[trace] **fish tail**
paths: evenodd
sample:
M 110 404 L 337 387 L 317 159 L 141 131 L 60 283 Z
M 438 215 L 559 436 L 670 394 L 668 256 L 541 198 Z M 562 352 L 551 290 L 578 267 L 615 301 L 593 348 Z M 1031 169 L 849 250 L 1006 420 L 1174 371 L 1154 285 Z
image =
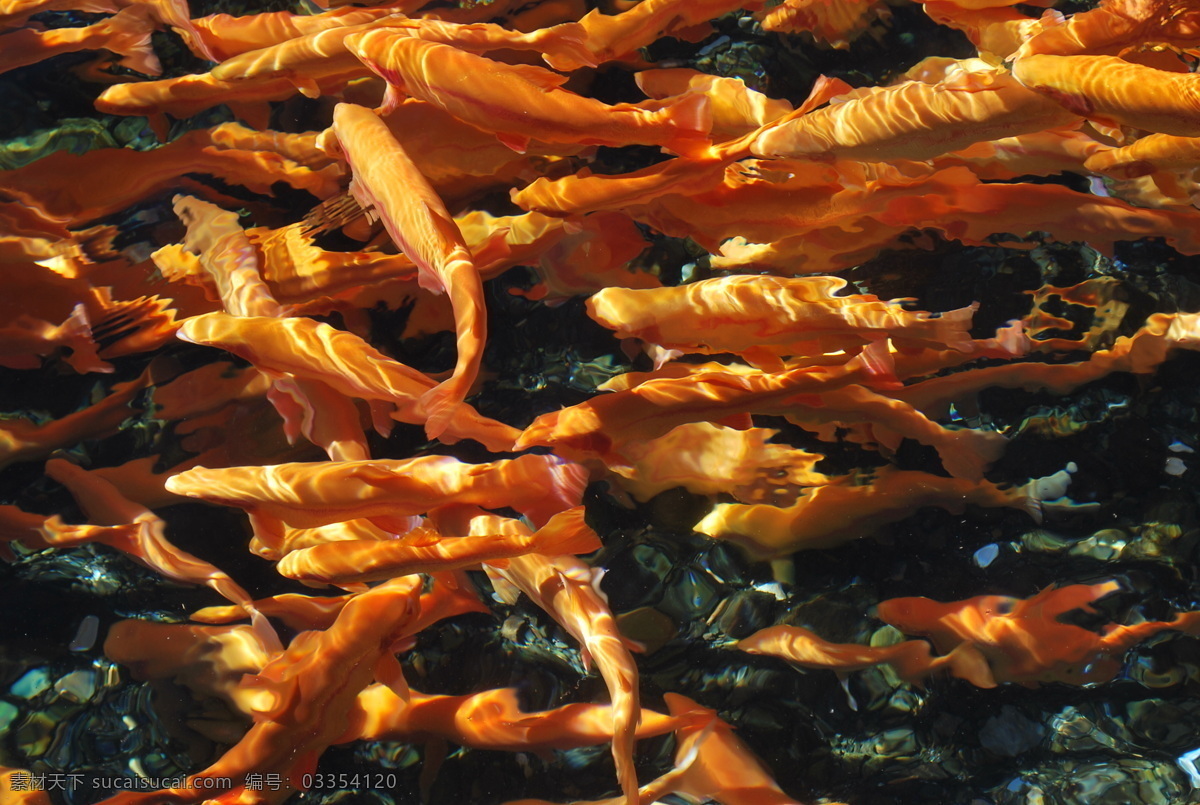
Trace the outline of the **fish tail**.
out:
M 556 515 L 542 528 L 536 533 L 535 542 L 537 551 L 548 556 L 573 555 L 591 553 L 601 548 L 602 544 L 598 535 L 584 522 L 583 507 L 575 507 Z
M 461 377 L 452 377 L 422 395 L 418 403 L 418 410 L 422 411 L 426 418 L 425 429 L 427 438 L 431 440 L 438 438 L 448 427 L 459 406 L 464 402 L 467 389 L 463 387 Z
M 710 134 L 713 120 L 711 108 L 707 96 L 698 94 L 689 94 L 653 113 L 671 122 L 675 131 L 663 146 L 665 150 L 690 158 L 702 158 L 708 156 L 712 144 Z
M 965 428 L 949 431 L 945 443 L 937 446 L 939 455 L 947 472 L 954 477 L 974 481 L 982 480 L 985 470 L 1002 455 L 1007 445 L 1007 438 L 998 433 Z
M 71 349 L 72 354 L 65 358 L 65 362 L 82 375 L 91 372 L 112 372 L 114 367 L 99 358 L 98 351 L 84 305 L 79 303 L 60 327 L 60 335 L 62 339 L 62 345 Z
M 895 362 L 886 340 L 879 340 L 868 343 L 860 353 L 847 364 L 860 367 L 873 388 L 885 387 L 892 384 L 899 385 L 899 381 L 896 374 Z
M 1074 462 L 1069 462 L 1064 469 L 1050 475 L 1032 479 L 1015 490 L 1013 507 L 1024 509 L 1036 523 L 1041 523 L 1046 508 L 1057 509 L 1083 507 L 1067 498 L 1067 492 L 1071 483 L 1072 476 L 1079 468 Z
M 597 67 L 599 62 L 588 45 L 587 30 L 579 22 L 567 22 L 544 29 L 535 34 L 544 51 L 542 58 L 552 69 L 567 72 L 584 67 Z
M 160 75 L 162 71 L 161 64 L 151 45 L 151 36 L 154 26 L 137 7 L 130 7 L 123 10 L 116 15 L 103 22 L 108 36 L 103 46 L 107 49 L 124 56 L 120 61 L 123 66 L 146 75 Z
M 970 333 L 973 317 L 979 306 L 977 302 L 965 307 L 942 312 L 935 318 L 931 318 L 926 321 L 932 324 L 935 339 L 951 349 L 961 352 L 969 352 L 973 346 Z

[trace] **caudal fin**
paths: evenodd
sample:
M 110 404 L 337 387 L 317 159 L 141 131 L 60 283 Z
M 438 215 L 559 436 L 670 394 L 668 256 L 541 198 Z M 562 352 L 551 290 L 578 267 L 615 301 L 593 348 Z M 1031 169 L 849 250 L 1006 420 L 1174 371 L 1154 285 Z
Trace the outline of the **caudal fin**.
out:
M 158 76 L 162 71 L 161 64 L 152 47 L 151 36 L 154 27 L 153 22 L 147 19 L 147 12 L 136 7 L 124 9 L 116 15 L 98 24 L 104 25 L 108 36 L 103 46 L 107 49 L 119 54 L 123 57 L 120 61 L 122 66 L 147 75 Z
M 553 516 L 548 523 L 536 532 L 535 541 L 538 552 L 548 556 L 584 554 L 599 550 L 602 545 L 600 538 L 584 521 L 584 507 L 578 506 Z
M 599 61 L 588 45 L 587 29 L 578 22 L 567 22 L 534 32 L 531 36 L 537 40 L 542 49 L 542 58 L 552 69 L 564 72 L 568 72 L 584 67 L 597 67 Z
M 689 94 L 666 106 L 654 114 L 665 118 L 672 124 L 675 131 L 663 146 L 665 150 L 688 158 L 700 158 L 708 156 L 712 145 L 710 134 L 713 121 L 709 100 L 704 94 Z
M 439 437 L 446 430 L 459 407 L 465 401 L 466 391 L 462 386 L 460 378 L 452 377 L 428 391 L 419 399 L 418 408 L 426 417 L 425 427 L 426 437 L 431 440 Z
M 84 305 L 82 303 L 75 306 L 71 314 L 60 327 L 60 336 L 62 345 L 70 349 L 72 353 L 63 360 L 81 375 L 91 372 L 113 372 L 113 366 L 99 358 L 98 351 Z

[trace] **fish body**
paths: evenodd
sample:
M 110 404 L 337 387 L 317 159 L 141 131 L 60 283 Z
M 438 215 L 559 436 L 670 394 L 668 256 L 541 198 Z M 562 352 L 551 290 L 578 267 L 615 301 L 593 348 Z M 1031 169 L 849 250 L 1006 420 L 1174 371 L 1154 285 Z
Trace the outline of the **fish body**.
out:
M 1131 127 L 1147 131 L 1184 137 L 1200 137 L 1200 75 L 1167 71 L 1129 62 L 1114 56 L 1062 56 L 1038 54 L 1017 60 L 1013 66 L 1013 76 L 1025 86 L 1046 96 L 1076 114 L 1106 125 Z
M 486 750 L 535 752 L 551 750 L 565 750 L 607 742 L 612 739 L 612 706 L 590 703 L 573 703 L 545 711 L 531 712 L 520 709 L 517 688 L 505 688 L 455 696 L 423 694 L 413 690 L 407 708 L 392 691 L 383 685 L 373 685 L 360 694 L 356 713 L 345 740 L 382 740 L 412 742 L 441 738 L 462 746 Z M 663 734 L 677 727 L 681 719 L 642 709 L 637 732 L 639 739 Z
M 521 590 L 579 641 L 586 662 L 594 661 L 609 690 L 612 703 L 612 752 L 625 805 L 638 803 L 638 786 L 633 756 L 640 707 L 638 668 L 618 628 L 607 602 L 595 583 L 591 569 L 582 561 L 570 555 L 550 556 L 528 554 L 511 559 L 504 567 L 486 565 L 488 572 Z
M 872 370 L 861 363 L 851 366 L 806 366 L 775 373 L 753 372 L 738 375 L 718 368 L 683 377 L 666 377 L 649 381 L 628 390 L 598 396 L 576 405 L 540 416 L 526 428 L 516 443 L 517 450 L 540 444 L 554 448 L 563 454 L 596 457 L 611 463 L 628 464 L 623 446 L 643 443 L 663 435 L 682 424 L 704 421 L 744 426 L 750 413 L 783 415 L 808 405 L 820 406 L 819 395 L 871 377 Z
M 980 142 L 1066 125 L 1076 119 L 1078 114 L 1031 92 L 1007 74 L 994 71 L 972 72 L 964 69 L 935 84 L 914 80 L 890 87 L 875 88 L 765 130 L 750 147 L 753 155 L 771 158 L 809 156 L 878 162 L 901 159 L 924 160 Z
M 583 507 L 575 507 L 555 515 L 543 528 L 532 534 L 490 534 L 474 536 L 443 536 L 429 528 L 422 528 L 394 540 L 339 541 L 293 551 L 279 561 L 277 568 L 282 575 L 306 582 L 342 584 L 375 581 L 408 574 L 467 568 L 484 561 L 501 565 L 508 558 L 534 552 L 552 555 L 589 553 L 602 547 L 598 537 L 583 521 Z
M 57 28 L 43 31 L 30 28 L 22 28 L 0 35 L 0 73 L 37 63 L 53 56 L 85 50 L 106 49 L 123 55 L 122 65 L 148 75 L 161 74 L 161 65 L 150 43 L 153 24 L 147 20 L 148 13 L 144 9 L 126 8 L 111 17 L 84 27 Z
M 651 111 L 632 104 L 608 105 L 561 88 L 565 78 L 551 71 L 526 65 L 507 65 L 442 44 L 384 30 L 375 30 L 348 37 L 345 43 L 374 71 L 383 77 L 397 92 L 438 105 L 459 119 L 495 135 L 515 150 L 523 152 L 532 138 L 549 142 L 621 146 L 633 144 L 660 145 L 678 154 L 702 156 L 708 149 L 711 118 L 707 100 L 698 94 Z
M 891 337 L 898 346 L 935 346 L 964 347 L 968 344 L 970 321 L 976 305 L 938 315 L 904 310 L 898 302 L 886 302 L 875 296 L 862 294 L 840 295 L 848 283 L 837 277 L 784 278 L 753 275 L 735 275 L 657 289 L 606 288 L 593 295 L 587 302 L 588 314 L 621 338 L 636 337 L 664 348 L 706 353 L 734 353 L 747 357 L 764 351 L 777 356 L 822 354 L 833 348 L 857 349 L 869 342 Z
M 999 683 L 1012 682 L 1032 687 L 1047 682 L 1078 684 L 1109 682 L 1121 668 L 1120 655 L 1139 642 L 1162 631 L 1175 630 L 1195 634 L 1200 612 L 1181 613 L 1173 621 L 1145 621 L 1128 627 L 1110 623 L 1098 632 L 1059 620 L 1061 616 L 1074 610 L 1095 614 L 1094 602 L 1122 588 L 1119 582 L 1112 580 L 1092 585 L 1070 585 L 1046 589 L 1028 599 L 991 595 L 944 603 L 922 597 L 889 599 L 878 604 L 879 618 L 908 634 L 929 636 L 938 650 L 946 654 L 957 649 L 961 656 L 952 671 L 985 688 Z M 961 662 L 968 654 L 974 655 L 975 664 Z
M 307 318 L 233 317 L 220 312 L 187 319 L 179 337 L 191 342 L 220 347 L 249 360 L 264 371 L 317 379 L 344 395 L 395 403 L 393 419 L 419 425 L 426 419 L 417 409 L 418 400 L 435 387 L 435 382 L 423 374 L 381 353 L 356 335 Z M 470 437 L 496 452 L 508 452 L 519 433 L 515 428 L 482 416 L 469 405 L 463 404 L 455 409 L 441 438 L 447 442 Z
M 468 464 L 446 456 L 426 456 L 405 460 L 336 461 L 238 467 L 223 469 L 196 468 L 174 476 L 165 483 L 168 490 L 188 497 L 242 507 L 251 512 L 276 517 L 293 526 L 311 527 L 363 517 L 379 520 L 386 529 L 387 523 L 452 503 L 476 504 L 488 508 L 514 507 L 541 524 L 560 511 L 579 505 L 588 474 L 583 468 L 546 455 L 529 455 L 483 464 Z
M 228 778 L 231 786 L 218 802 L 282 803 L 294 793 L 306 789 L 305 778 L 315 770 L 318 756 L 345 732 L 358 694 L 376 679 L 387 679 L 393 690 L 405 684 L 392 646 L 407 633 L 420 611 L 421 577 L 413 577 L 387 582 L 350 599 L 329 628 L 321 632 L 304 632 L 255 676 L 245 677 L 241 685 L 256 694 L 254 705 L 255 724 L 220 759 L 176 788 L 153 792 L 121 793 L 104 801 L 106 805 L 139 805 L 152 803 L 212 801 L 211 784 L 196 783 L 198 778 Z M 246 791 L 248 774 L 278 774 L 282 783 L 277 790 Z
M 909 682 L 920 681 L 940 664 L 933 658 L 930 644 L 923 640 L 910 640 L 886 646 L 872 646 L 853 643 L 832 643 L 821 638 L 810 630 L 796 626 L 776 625 L 760 630 L 738 642 L 737 647 L 749 653 L 781 657 L 802 668 L 834 670 L 840 672 L 860 670 L 886 664 L 893 666 L 901 678 Z
M 696 531 L 714 538 L 727 538 L 739 544 L 757 559 L 780 558 L 796 551 L 832 548 L 871 534 L 886 524 L 898 521 L 924 507 L 937 507 L 953 512 L 962 512 L 967 504 L 989 507 L 1009 507 L 1027 511 L 1040 520 L 1040 511 L 1025 487 L 1004 490 L 989 482 L 943 477 L 916 471 L 904 471 L 885 467 L 878 472 L 873 483 L 858 485 L 826 485 L 808 489 L 792 506 L 720 503 L 694 527 Z
M 458 228 L 441 199 L 384 122 L 369 108 L 343 103 L 335 107 L 332 134 L 354 173 L 351 190 L 364 208 L 374 207 L 395 244 L 417 265 L 419 286 L 434 293 L 447 293 L 453 307 L 457 338 L 458 357 L 452 376 L 424 394 L 418 404 L 426 419 L 426 436 L 436 438 L 444 431 L 478 375 L 487 330 L 482 280 Z

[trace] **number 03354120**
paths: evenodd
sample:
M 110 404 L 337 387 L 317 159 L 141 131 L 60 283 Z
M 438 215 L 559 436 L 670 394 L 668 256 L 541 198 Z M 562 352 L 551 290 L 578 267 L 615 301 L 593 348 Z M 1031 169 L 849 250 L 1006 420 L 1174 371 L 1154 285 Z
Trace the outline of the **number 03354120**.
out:
M 393 773 L 381 773 L 322 773 L 306 774 L 302 776 L 301 781 L 302 788 L 308 790 L 351 789 L 395 789 L 398 784 L 397 776 Z

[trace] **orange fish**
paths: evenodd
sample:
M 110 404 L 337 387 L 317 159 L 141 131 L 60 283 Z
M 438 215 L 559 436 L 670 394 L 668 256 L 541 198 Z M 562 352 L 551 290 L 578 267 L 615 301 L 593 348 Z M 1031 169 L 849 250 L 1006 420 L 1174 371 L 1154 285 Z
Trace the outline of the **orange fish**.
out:
M 756 5 L 755 1 L 737 0 L 644 0 L 619 13 L 610 14 L 600 9 L 592 9 L 578 21 L 586 56 L 571 58 L 569 54 L 547 54 L 546 61 L 556 70 L 569 71 L 626 57 L 666 36 L 698 42 L 712 31 L 710 21 L 727 13 Z
M 622 452 L 624 445 L 641 443 L 665 434 L 681 424 L 703 421 L 744 426 L 748 413 L 775 414 L 795 413 L 802 398 L 819 405 L 819 395 L 852 383 L 867 381 L 878 374 L 876 368 L 857 358 L 846 365 L 824 366 L 804 366 L 775 373 L 749 371 L 735 374 L 715 364 L 692 376 L 655 378 L 628 390 L 596 396 L 582 403 L 538 416 L 524 431 L 516 445 L 517 450 L 536 445 L 550 446 L 566 455 L 597 457 L 609 463 L 624 463 Z
M 833 484 L 806 489 L 791 506 L 718 503 L 693 529 L 699 533 L 736 542 L 757 559 L 780 558 L 800 550 L 832 548 L 869 535 L 884 525 L 907 517 L 923 507 L 932 506 L 958 513 L 967 505 L 1014 508 L 1025 512 L 1040 523 L 1043 501 L 1063 497 L 1071 475 L 1068 470 L 1015 487 L 1003 488 L 989 482 L 950 478 L 884 467 L 877 471 L 871 483 Z
M 0 468 L 19 462 L 39 460 L 59 449 L 70 447 L 85 439 L 101 438 L 118 431 L 122 422 L 131 415 L 130 403 L 153 381 L 149 368 L 138 379 L 115 385 L 107 396 L 90 406 L 42 424 L 23 418 L 0 420 Z
M 464 401 L 478 373 L 486 337 L 486 314 L 480 275 L 458 229 L 440 198 L 379 117 L 367 108 L 345 103 L 336 106 L 331 136 L 351 166 L 355 177 L 350 188 L 364 208 L 374 208 L 394 243 L 417 265 L 420 287 L 435 293 L 446 293 L 451 301 L 456 325 L 458 357 L 452 376 L 421 396 L 418 407 L 426 419 L 426 433 L 431 440 L 445 431 L 458 406 Z
M 727 493 L 742 502 L 762 501 L 783 504 L 778 495 L 788 495 L 787 490 L 827 483 L 830 479 L 813 468 L 824 456 L 768 441 L 780 431 L 767 428 L 731 429 L 704 422 L 681 425 L 665 435 L 638 446 L 628 446 L 625 451 L 631 462 L 628 467 L 612 467 L 618 484 L 641 503 L 666 490 L 680 486 L 700 496 Z
M 1200 137 L 1200 76 L 1157 69 L 1130 62 L 1114 56 L 1079 56 L 1029 55 L 1014 62 L 1012 75 L 1023 85 L 1042 94 L 1073 113 L 1108 126 L 1127 126 L 1148 131 L 1184 137 Z
M 677 154 L 701 156 L 708 150 L 711 116 L 706 98 L 696 95 L 651 111 L 632 104 L 608 105 L 561 88 L 567 78 L 542 68 L 525 65 L 508 65 L 440 44 L 381 29 L 350 36 L 345 42 L 371 69 L 389 81 L 389 99 L 385 99 L 385 109 L 395 104 L 398 95 L 408 95 L 438 105 L 465 122 L 492 133 L 515 150 L 524 153 L 531 138 L 552 142 L 620 146 L 634 144 L 659 145 Z M 461 81 L 462 76 L 471 76 L 470 82 Z
M 261 277 L 257 252 L 238 222 L 236 214 L 188 196 L 175 196 L 174 210 L 188 228 L 183 247 L 198 254 L 204 280 L 214 286 L 227 311 L 236 316 L 281 317 L 284 312 Z M 334 460 L 363 460 L 370 456 L 355 404 L 315 377 L 273 376 L 268 398 L 283 418 L 289 442 L 293 442 L 301 434 L 320 447 Z M 163 268 L 163 273 L 171 277 L 170 272 Z
M 145 566 L 174 581 L 207 586 L 234 604 L 244 607 L 253 620 L 255 629 L 269 649 L 278 647 L 278 638 L 266 619 L 255 610 L 251 596 L 227 574 L 210 563 L 176 547 L 166 536 L 166 523 L 152 512 L 122 496 L 118 490 L 104 479 L 62 459 L 52 459 L 46 463 L 46 475 L 64 485 L 95 524 L 77 525 L 66 524 L 56 515 L 46 520 L 41 530 L 42 539 L 51 546 L 69 546 L 94 541 L 116 548 Z
M 315 79 L 349 71 L 357 64 L 365 75 L 368 70 L 346 46 L 349 37 L 376 29 L 450 45 L 478 55 L 493 50 L 530 50 L 572 58 L 591 59 L 580 43 L 581 33 L 577 24 L 571 23 L 525 33 L 490 23 L 461 24 L 434 19 L 413 19 L 396 13 L 359 23 L 326 28 L 228 59 L 211 71 L 217 80 L 258 80 L 283 77 L 293 82 L 307 94 L 319 92 Z
M 555 179 L 539 178 L 522 189 L 509 192 L 513 201 L 524 208 L 562 216 L 579 216 L 596 211 L 621 209 L 650 202 L 664 195 L 687 197 L 709 190 L 721 182 L 729 165 L 748 156 L 752 145 L 765 132 L 807 114 L 850 86 L 839 80 L 819 76 L 803 105 L 793 110 L 785 102 L 783 107 L 766 105 L 763 95 L 755 99 L 739 80 L 720 79 L 728 83 L 716 83 L 716 76 L 702 76 L 705 80 L 693 79 L 680 88 L 670 79 L 658 83 L 649 77 L 676 70 L 640 72 L 639 81 L 655 90 L 653 95 L 666 88 L 682 89 L 679 95 L 667 99 L 665 103 L 679 103 L 690 97 L 701 96 L 709 99 L 726 119 L 721 123 L 732 138 L 713 145 L 701 154 L 664 161 L 626 174 L 594 174 L 586 167 L 574 175 Z
M 154 25 L 148 21 L 145 9 L 126 8 L 114 16 L 85 27 L 69 27 L 40 30 L 24 28 L 0 35 L 0 73 L 36 63 L 56 55 L 86 50 L 106 49 L 122 55 L 121 65 L 149 76 L 161 74 L 161 65 L 152 48 L 150 40 Z
M 1200 137 L 1182 137 L 1163 134 L 1149 134 L 1126 146 L 1103 151 L 1090 156 L 1084 163 L 1084 169 L 1119 178 L 1130 179 L 1160 171 L 1190 170 L 1200 166 Z
M 20 316 L 0 326 L 0 366 L 21 369 L 33 369 L 41 367 L 42 359 L 64 348 L 71 352 L 61 359 L 80 374 L 91 372 L 113 372 L 113 367 L 99 358 L 84 304 L 79 304 L 62 324 L 56 326 L 44 320 L 25 315 Z
M 498 595 L 512 602 L 521 591 L 552 617 L 580 643 L 585 664 L 595 663 L 608 688 L 612 704 L 612 751 L 618 779 L 626 805 L 638 803 L 637 782 L 633 753 L 639 712 L 639 676 L 638 669 L 599 586 L 600 575 L 582 561 L 570 555 L 545 556 L 538 553 L 512 557 L 504 566 L 484 564 Z M 475 517 L 462 506 L 454 511 L 440 512 L 437 519 L 440 527 L 472 534 L 504 533 L 516 535 L 531 533 L 520 521 L 479 512 Z
M 200 626 L 189 623 L 166 623 L 132 619 L 117 622 L 109 628 L 103 649 L 107 658 L 128 668 L 133 677 L 140 680 L 172 679 L 200 696 L 220 699 L 234 712 L 248 719 L 253 716 L 257 692 L 240 684 L 244 675 L 260 673 L 271 659 L 272 654 L 282 651 L 281 647 L 265 643 L 253 629 L 246 625 L 222 626 Z
M 895 86 L 856 91 L 842 103 L 836 103 L 766 130 L 750 148 L 756 156 L 775 158 L 805 156 L 861 160 L 875 162 L 902 159 L 928 159 L 975 143 L 1065 125 L 1075 120 L 1078 115 L 1028 90 L 1008 74 L 970 63 L 934 85 L 912 80 Z
M 1019 60 L 1036 54 L 1067 55 L 1119 55 L 1124 51 L 1138 50 L 1146 42 L 1168 44 L 1183 49 L 1195 47 L 1197 26 L 1200 22 L 1200 12 L 1189 0 L 1103 0 L 1094 8 L 1073 14 L 1060 25 L 1048 26 L 1018 49 L 1014 55 Z
M 942 665 L 947 664 L 949 657 L 933 658 L 931 645 L 925 640 L 909 640 L 886 646 L 871 646 L 854 643 L 832 643 L 821 638 L 811 631 L 799 626 L 776 625 L 762 629 L 737 642 L 737 648 L 752 654 L 781 657 L 802 668 L 835 670 L 839 673 L 869 668 L 884 664 L 892 666 L 900 678 L 909 683 L 918 682 Z
M 551 555 L 590 553 L 602 547 L 599 538 L 583 521 L 583 507 L 576 507 L 554 515 L 539 531 L 529 535 L 442 536 L 430 528 L 420 528 L 393 540 L 340 541 L 292 551 L 278 562 L 277 569 L 281 575 L 308 583 L 326 583 L 339 584 L 376 581 L 404 575 L 465 568 L 484 562 L 501 566 L 505 559 L 533 552 Z
M 678 730 L 675 764 L 670 785 L 670 790 L 701 800 L 716 799 L 725 805 L 802 805 L 781 789 L 764 763 L 735 735 L 732 727 L 718 717 L 717 713 L 680 694 L 666 693 L 664 697 L 672 716 L 686 717 L 687 721 Z
M 407 706 L 385 685 L 372 685 L 361 693 L 345 740 L 376 740 L 414 742 L 439 738 L 466 747 L 498 751 L 533 752 L 565 750 L 607 742 L 612 739 L 612 706 L 587 703 L 568 704 L 548 711 L 532 712 L 520 709 L 517 688 L 505 688 L 458 696 L 430 695 L 412 691 Z M 680 719 L 643 708 L 637 727 L 637 738 L 644 738 L 663 734 L 677 728 Z
M 351 7 L 314 14 L 298 14 L 288 11 L 269 12 L 235 16 L 225 13 L 214 14 L 190 20 L 195 34 L 180 33 L 191 49 L 199 55 L 204 51 L 211 55 L 207 56 L 211 61 L 222 62 L 242 53 L 263 48 L 322 30 L 364 23 L 394 13 L 395 9 L 390 7 L 362 8 Z
M 771 98 L 746 86 L 742 79 L 709 74 L 688 68 L 659 68 L 639 72 L 634 76 L 638 86 L 650 98 L 664 100 L 688 94 L 702 94 L 708 97 L 713 118 L 711 133 L 715 140 L 742 136 L 784 116 L 793 111 L 792 105 L 784 100 Z M 640 3 L 636 9 L 641 9 L 648 4 Z
M 102 148 L 78 154 L 67 151 L 58 151 L 20 168 L 0 172 L 0 180 L 6 193 L 69 226 L 84 224 L 120 211 L 153 195 L 178 186 L 180 177 L 188 173 L 205 173 L 268 195 L 274 182 L 282 181 L 321 197 L 334 195 L 339 182 L 338 169 L 333 166 L 314 171 L 271 153 L 214 147 L 207 131 L 190 131 L 160 148 L 144 151 L 127 148 Z
M 1200 611 L 1179 614 L 1171 621 L 1148 621 L 1129 626 L 1108 623 L 1098 632 L 1058 620 L 1061 615 L 1077 610 L 1095 614 L 1093 602 L 1122 588 L 1116 580 L 1090 585 L 1071 585 L 1047 589 L 1028 599 L 990 595 L 942 604 L 924 597 L 889 599 L 878 604 L 879 618 L 908 634 L 928 635 L 940 652 L 947 653 L 966 643 L 974 663 L 956 663 L 953 672 L 984 688 L 1013 681 L 1031 688 L 1048 681 L 1079 685 L 1107 682 L 1115 677 L 1122 667 L 1120 657 L 1136 644 L 1161 631 L 1176 630 L 1194 634 L 1200 629 Z
M 305 790 L 305 777 L 314 771 L 320 754 L 346 732 L 358 694 L 376 679 L 386 682 L 403 699 L 408 690 L 392 645 L 408 634 L 419 611 L 420 576 L 386 582 L 350 600 L 327 631 L 301 633 L 255 677 L 245 677 L 242 686 L 254 693 L 255 722 L 241 740 L 210 766 L 187 779 L 181 787 L 155 792 L 121 793 L 104 801 L 106 805 L 145 805 L 168 802 L 196 802 L 213 798 L 212 779 L 228 778 L 231 787 L 221 794 L 229 802 L 281 803 L 298 791 Z M 246 791 L 247 776 L 252 774 L 279 775 L 282 785 L 276 790 Z
M 366 517 L 386 528 L 391 521 L 454 503 L 474 504 L 490 508 L 513 507 L 541 525 L 557 513 L 579 505 L 587 477 L 585 468 L 548 455 L 526 455 L 513 459 L 472 465 L 447 456 L 425 456 L 404 460 L 333 461 L 215 469 L 197 468 L 175 475 L 166 482 L 167 490 L 192 498 L 236 506 L 279 519 L 294 526 L 308 527 Z
M 888 16 L 887 5 L 876 0 L 784 0 L 780 4 L 759 11 L 757 15 L 766 31 L 785 33 L 809 34 L 819 42 L 838 49 L 845 49 L 876 20 Z
M 179 335 L 184 340 L 223 348 L 250 361 L 264 371 L 319 379 L 343 395 L 395 403 L 394 419 L 418 425 L 426 420 L 418 409 L 418 401 L 435 387 L 435 382 L 423 374 L 382 354 L 356 335 L 307 318 L 232 317 L 225 314 L 215 313 L 191 318 L 184 322 Z M 465 402 L 452 413 L 442 440 L 451 442 L 466 438 L 474 439 L 496 453 L 509 451 L 520 432 L 514 428 L 481 415 Z
M 847 281 L 836 277 L 787 278 L 746 275 L 712 278 L 679 286 L 640 290 L 605 288 L 595 294 L 586 302 L 589 315 L 621 338 L 635 337 L 663 348 L 703 354 L 734 353 L 761 365 L 778 366 L 780 357 L 824 354 L 841 348 L 850 354 L 870 342 L 890 337 L 897 348 L 920 346 L 966 347 L 975 305 L 939 314 L 904 310 L 897 301 L 887 302 L 868 294 L 843 294 Z
M 270 127 L 270 101 L 286 100 L 299 92 L 291 82 L 283 78 L 252 82 L 220 81 L 207 72 L 154 81 L 121 83 L 108 87 L 97 98 L 94 108 L 105 114 L 146 116 L 152 129 L 161 142 L 168 140 L 169 124 L 167 116 L 186 118 L 218 105 L 226 104 L 238 117 L 256 128 L 265 129 Z M 347 83 L 358 76 L 361 70 L 356 64 L 352 71 L 318 81 L 322 94 L 343 90 Z

